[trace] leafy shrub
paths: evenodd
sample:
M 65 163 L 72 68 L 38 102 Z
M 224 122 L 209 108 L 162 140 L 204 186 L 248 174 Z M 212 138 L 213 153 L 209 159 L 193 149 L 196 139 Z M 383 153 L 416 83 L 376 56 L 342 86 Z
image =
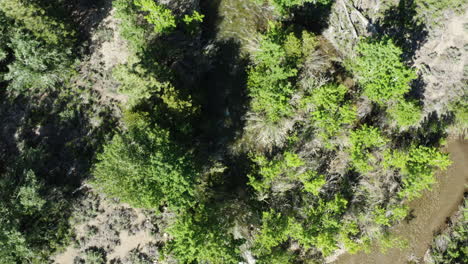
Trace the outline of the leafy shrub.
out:
M 292 218 L 278 213 L 271 209 L 271 210 L 267 212 L 263 212 L 262 217 L 262 225 L 260 233 L 256 236 L 255 243 L 254 251 L 259 255 L 268 255 L 272 253 L 272 249 L 278 246 L 283 243 L 296 233 L 297 233 L 297 229 L 301 229 L 297 222 Z
M 138 7 L 143 11 L 146 12 L 145 18 L 150 24 L 154 25 L 154 31 L 157 33 L 166 33 L 170 31 L 176 27 L 176 20 L 171 10 L 168 9 L 158 4 L 153 0 L 134 0 L 134 4 Z
M 63 23 L 51 17 L 46 15 L 46 10 L 45 10 L 29 1 L 13 0 L 3 0 L 0 9 L 6 16 L 18 22 L 20 26 L 30 31 L 33 35 L 49 44 L 55 44 L 66 43 L 73 39 L 75 33 Z
M 306 3 L 310 3 L 322 5 L 328 5 L 332 4 L 334 0 L 270 0 L 271 3 L 277 8 L 280 13 L 285 14 L 290 8 L 303 5 Z
M 275 181 L 282 176 L 287 179 L 292 179 L 296 178 L 297 171 L 296 173 L 295 169 L 299 167 L 304 165 L 304 163 L 297 154 L 289 152 L 285 152 L 283 157 L 279 159 L 275 160 L 270 160 L 262 155 L 257 155 L 251 160 L 254 161 L 258 169 L 258 173 L 261 179 L 257 179 L 254 175 L 248 175 L 249 179 L 249 185 L 253 187 L 257 192 L 263 193 L 270 189 Z
M 273 123 L 279 121 L 282 117 L 291 115 L 292 109 L 289 103 L 290 98 L 294 90 L 293 84 L 290 79 L 296 76 L 298 72 L 294 65 L 289 64 L 286 51 L 280 40 L 279 42 L 272 34 L 264 37 L 261 43 L 259 52 L 255 53 L 254 58 L 254 65 L 249 69 L 247 85 L 250 97 L 252 98 L 251 109 L 255 112 L 265 114 L 267 120 Z
M 468 235 L 468 228 L 467 230 L 468 218 L 467 197 L 465 196 L 463 205 L 459 207 L 459 210 L 455 218 L 452 218 L 453 221 L 447 230 L 446 230 L 441 234 L 436 236 L 433 241 L 430 251 L 430 255 L 434 264 L 456 263 L 468 263 L 468 247 L 466 243 Z
M 176 222 L 172 225 L 168 231 L 175 238 L 167 244 L 165 250 L 175 256 L 182 263 L 239 263 L 240 259 L 240 255 L 238 247 L 242 241 L 234 239 L 233 235 L 228 233 L 227 227 L 224 225 L 226 221 L 220 220 L 218 216 L 211 210 L 207 208 L 199 208 L 194 215 L 187 213 L 178 216 Z
M 447 154 L 444 154 L 435 148 L 413 145 L 406 151 L 388 151 L 385 156 L 384 166 L 389 167 L 393 167 L 401 170 L 403 186 L 399 193 L 400 197 L 404 197 L 410 199 L 418 198 L 422 193 L 423 190 L 427 190 L 435 181 L 435 169 L 446 169 L 451 163 Z
M 9 46 L 14 52 L 15 59 L 12 63 L 8 65 L 8 73 L 3 77 L 10 82 L 7 88 L 15 94 L 31 91 L 38 91 L 43 92 L 50 88 L 52 88 L 59 83 L 70 78 L 73 73 L 72 67 L 73 63 L 70 57 L 69 50 L 64 50 L 48 46 L 41 42 L 34 39 L 29 35 L 24 32 L 18 31 L 13 33 L 10 41 Z
M 183 21 L 185 24 L 188 30 L 191 34 L 193 34 L 197 31 L 205 16 L 196 11 L 194 11 L 191 15 L 187 15 L 187 14 L 184 16 Z
M 343 85 L 332 84 L 328 84 L 315 89 L 312 92 L 312 96 L 305 99 L 304 103 L 310 103 L 314 110 L 311 112 L 313 124 L 319 128 L 319 136 L 327 141 L 332 137 L 336 136 L 339 132 L 343 131 L 343 125 L 350 124 L 356 120 L 356 111 L 355 107 L 345 100 L 345 98 L 348 88 Z
M 409 68 L 401 60 L 402 50 L 398 47 L 390 40 L 375 41 L 367 40 L 359 43 L 356 48 L 358 56 L 351 61 L 347 62 L 347 68 L 354 73 L 363 89 L 363 93 L 371 100 L 378 103 L 383 104 L 391 100 L 400 100 L 410 89 L 410 82 L 417 78 L 416 74 L 414 70 Z
M 295 239 L 306 248 L 315 247 L 321 251 L 324 256 L 329 255 L 338 248 L 340 236 L 339 236 L 342 225 L 340 218 L 346 208 L 348 201 L 339 195 L 335 195 L 334 198 L 328 201 L 321 199 L 313 206 L 309 206 L 304 212 L 306 217 L 302 223 L 303 231 L 298 235 L 296 234 L 294 238 Z
M 353 167 L 359 172 L 364 173 L 369 171 L 374 168 L 368 163 L 374 161 L 374 157 L 371 153 L 372 149 L 383 147 L 386 143 L 387 140 L 381 135 L 379 129 L 371 126 L 363 125 L 361 128 L 351 132 L 350 137 L 351 143 L 351 147 L 350 149 Z
M 393 120 L 395 120 L 398 126 L 403 128 L 407 127 L 412 126 L 418 123 L 421 118 L 422 113 L 420 108 L 414 103 L 409 101 L 401 100 L 389 108 L 387 112 Z
M 450 105 L 450 109 L 453 113 L 455 119 L 453 124 L 451 125 L 450 130 L 450 131 L 455 134 L 464 135 L 466 138 L 468 135 L 468 100 L 467 96 L 463 96 L 460 100 L 455 102 Z
M 251 174 L 248 175 L 249 179 L 249 185 L 253 187 L 258 193 L 263 194 L 276 185 L 280 184 L 279 181 L 288 182 L 300 181 L 303 185 L 303 190 L 313 194 L 318 195 L 320 189 L 326 182 L 324 175 L 317 175 L 316 171 L 306 170 L 297 170 L 305 165 L 304 161 L 295 153 L 285 152 L 283 156 L 279 159 L 271 160 L 262 155 L 256 155 L 252 160 L 256 164 L 255 168 L 258 169 L 258 175 L 260 178 L 256 177 Z
M 93 173 L 95 178 L 93 184 L 112 197 L 116 197 L 137 207 L 150 208 L 156 209 L 160 206 L 166 204 L 173 208 L 182 208 L 194 204 L 194 180 L 197 176 L 197 172 L 192 164 L 191 157 L 171 141 L 167 130 L 151 126 L 141 117 L 135 119 L 127 131 L 121 135 L 116 135 L 111 142 L 104 147 L 104 152 L 98 155 L 99 162 L 95 165 Z
M 379 207 L 374 208 L 373 213 L 375 222 L 380 225 L 389 227 L 393 224 L 394 224 L 403 219 L 408 215 L 409 209 L 407 206 L 393 206 L 388 212 L 385 208 Z
M 122 21 L 119 26 L 120 33 L 122 37 L 126 39 L 129 43 L 131 49 L 135 52 L 142 51 L 145 47 L 147 42 L 149 31 L 145 26 L 140 24 L 138 18 L 138 12 L 140 11 L 133 1 L 123 0 L 116 0 L 112 2 L 112 4 L 116 11 L 115 17 Z

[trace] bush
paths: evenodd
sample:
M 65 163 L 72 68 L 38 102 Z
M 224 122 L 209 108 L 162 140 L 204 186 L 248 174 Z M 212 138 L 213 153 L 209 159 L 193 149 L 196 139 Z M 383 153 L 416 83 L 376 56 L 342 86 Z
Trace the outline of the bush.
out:
M 32 91 L 39 92 L 44 92 L 64 81 L 69 79 L 73 73 L 73 61 L 70 55 L 70 50 L 64 50 L 45 45 L 41 42 L 32 38 L 31 36 L 21 31 L 17 31 L 12 34 L 9 46 L 14 52 L 15 59 L 12 63 L 8 65 L 8 73 L 5 74 L 4 79 L 10 81 L 8 88 L 13 94 L 19 94 Z
M 436 236 L 434 239 L 430 249 L 430 255 L 434 264 L 457 263 L 468 263 L 468 247 L 466 243 L 468 236 L 468 231 L 467 227 L 468 221 L 468 201 L 465 195 L 463 205 L 459 207 L 459 210 L 455 218 L 450 219 L 453 221 L 447 230 L 446 230 L 441 234 Z
M 169 32 L 176 27 L 176 20 L 171 10 L 168 9 L 158 4 L 153 0 L 134 0 L 133 3 L 143 11 L 146 12 L 145 18 L 150 24 L 154 25 L 154 31 L 157 33 L 165 33 Z
M 420 108 L 414 103 L 409 101 L 401 100 L 389 108 L 387 112 L 392 119 L 396 121 L 397 125 L 402 128 L 404 128 L 415 125 L 418 123 L 421 118 L 422 113 Z
M 403 198 L 413 199 L 419 197 L 422 193 L 423 190 L 431 189 L 429 188 L 435 181 L 435 170 L 440 169 L 445 170 L 451 163 L 447 154 L 444 154 L 435 148 L 414 145 L 405 151 L 387 151 L 384 157 L 384 165 L 387 167 L 392 167 L 401 170 L 402 176 L 402 188 L 399 193 L 399 196 Z
M 141 117 L 137 117 L 126 132 L 121 135 L 116 135 L 111 142 L 104 147 L 104 152 L 98 155 L 99 162 L 96 164 L 93 172 L 94 178 L 93 184 L 112 197 L 116 197 L 137 207 L 156 209 L 165 204 L 174 209 L 183 208 L 194 204 L 194 198 L 195 180 L 198 174 L 192 163 L 191 156 L 171 141 L 168 131 L 150 125 Z
M 274 38 L 274 36 L 268 35 L 263 38 L 260 47 L 260 51 L 254 55 L 254 65 L 249 70 L 247 88 L 248 86 L 249 95 L 252 99 L 251 104 L 251 109 L 255 112 L 264 114 L 267 120 L 273 123 L 277 122 L 283 117 L 292 115 L 293 111 L 289 103 L 290 98 L 294 91 L 294 87 L 291 78 L 295 77 L 298 71 L 295 66 L 289 63 L 286 51 L 281 42 Z
M 318 195 L 320 189 L 326 182 L 324 175 L 317 175 L 316 171 L 308 170 L 299 170 L 299 168 L 304 167 L 305 163 L 297 154 L 289 152 L 285 152 L 281 158 L 270 160 L 266 157 L 262 155 L 256 155 L 252 160 L 255 164 L 258 175 L 257 177 L 251 174 L 248 175 L 249 180 L 248 184 L 254 188 L 261 196 L 271 189 L 272 187 L 276 187 L 284 182 L 288 183 L 297 182 L 301 182 L 303 186 L 303 190 L 313 194 Z
M 30 31 L 33 35 L 49 44 L 61 44 L 73 41 L 74 32 L 63 23 L 58 21 L 51 17 L 46 15 L 46 10 L 45 10 L 29 1 L 13 0 L 3 0 L 0 9 L 6 16 L 18 22 L 20 26 Z
M 112 4 L 116 11 L 115 17 L 122 21 L 119 26 L 120 33 L 122 37 L 126 39 L 129 43 L 131 49 L 135 52 L 140 52 L 146 47 L 149 31 L 146 26 L 140 24 L 138 19 L 138 15 L 139 9 L 133 3 L 133 1 L 123 0 L 116 0 L 112 2 Z
M 373 162 L 375 159 L 371 152 L 374 149 L 382 147 L 387 143 L 387 139 L 382 136 L 378 128 L 363 125 L 361 128 L 351 132 L 350 138 L 351 142 L 351 147 L 350 149 L 353 167 L 360 173 L 364 173 L 368 172 L 374 168 L 369 162 Z
M 380 104 L 384 104 L 389 101 L 402 99 L 403 95 L 410 91 L 410 83 L 417 77 L 415 71 L 409 68 L 401 60 L 402 50 L 398 47 L 390 40 L 374 41 L 370 40 L 360 41 L 356 48 L 358 55 L 357 57 L 346 63 L 348 69 L 356 76 L 359 83 L 363 88 L 363 93 L 371 100 Z
M 166 252 L 173 255 L 182 263 L 218 263 L 235 264 L 241 262 L 240 253 L 238 247 L 242 241 L 234 239 L 233 235 L 228 233 L 227 227 L 225 225 L 227 219 L 220 219 L 213 210 L 206 208 L 202 206 L 192 216 L 189 212 L 178 216 L 176 222 L 167 230 L 175 238 L 167 244 L 165 248 Z
M 343 125 L 352 124 L 356 119 L 356 108 L 344 99 L 349 89 L 343 85 L 332 84 L 328 84 L 312 90 L 312 97 L 304 99 L 304 103 L 311 104 L 313 109 L 311 118 L 314 126 L 316 126 L 319 130 L 319 136 L 326 141 L 343 131 Z

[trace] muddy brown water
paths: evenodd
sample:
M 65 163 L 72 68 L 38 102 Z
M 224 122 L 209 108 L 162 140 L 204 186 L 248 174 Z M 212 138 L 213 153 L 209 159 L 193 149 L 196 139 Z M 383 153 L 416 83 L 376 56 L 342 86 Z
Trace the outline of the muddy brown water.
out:
M 408 241 L 408 247 L 404 249 L 389 249 L 386 253 L 382 253 L 377 246 L 373 247 L 371 253 L 367 254 L 362 252 L 354 255 L 348 254 L 341 255 L 333 264 L 404 264 L 408 263 L 408 259 L 412 256 L 422 260 L 424 255 L 431 243 L 434 235 L 440 230 L 445 227 L 447 218 L 454 214 L 463 199 L 464 192 L 468 191 L 468 140 L 454 140 L 449 142 L 446 151 L 448 151 L 453 162 L 452 166 L 446 171 L 437 175 L 437 183 L 433 185 L 432 190 L 425 192 L 423 196 L 411 202 L 409 205 L 413 212 L 414 218 L 408 222 L 403 222 L 393 228 L 392 233 Z

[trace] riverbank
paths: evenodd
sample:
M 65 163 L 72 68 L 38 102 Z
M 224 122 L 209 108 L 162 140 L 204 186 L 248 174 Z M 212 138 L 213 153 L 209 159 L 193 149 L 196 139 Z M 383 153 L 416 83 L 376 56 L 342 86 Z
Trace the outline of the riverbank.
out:
M 408 241 L 408 247 L 404 249 L 389 249 L 385 254 L 380 251 L 377 245 L 373 246 L 369 255 L 363 252 L 353 255 L 347 253 L 342 255 L 333 263 L 338 264 L 406 264 L 410 259 L 422 261 L 424 255 L 431 243 L 434 235 L 446 226 L 446 220 L 454 214 L 462 201 L 464 192 L 468 191 L 467 185 L 468 181 L 468 140 L 451 140 L 447 145 L 446 150 L 450 155 L 453 162 L 452 166 L 445 172 L 437 174 L 437 183 L 433 186 L 431 191 L 426 192 L 422 197 L 411 202 L 409 205 L 412 211 L 411 215 L 415 217 L 410 220 L 404 221 L 392 229 L 392 233 Z

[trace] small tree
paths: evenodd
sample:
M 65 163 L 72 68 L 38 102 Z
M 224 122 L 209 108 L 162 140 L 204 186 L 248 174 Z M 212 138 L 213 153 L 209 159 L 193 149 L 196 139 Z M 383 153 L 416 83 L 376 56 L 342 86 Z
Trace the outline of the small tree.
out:
M 154 31 L 157 33 L 166 33 L 170 31 L 176 27 L 176 20 L 171 10 L 168 9 L 158 4 L 153 0 L 134 0 L 135 5 L 141 8 L 142 11 L 146 12 L 145 18 L 150 24 L 154 25 Z
M 397 103 L 390 107 L 387 111 L 389 115 L 392 119 L 396 121 L 397 125 L 402 128 L 405 128 L 417 124 L 421 118 L 421 110 L 415 103 L 410 101 L 401 100 L 397 102 Z
M 398 47 L 390 40 L 374 41 L 370 40 L 360 41 L 356 48 L 358 56 L 347 62 L 347 68 L 354 73 L 363 88 L 364 95 L 371 100 L 380 104 L 383 104 L 391 100 L 400 100 L 410 89 L 410 83 L 417 77 L 415 71 L 404 64 L 401 58 L 402 50 Z
M 402 174 L 402 188 L 399 193 L 399 196 L 403 198 L 413 199 L 419 197 L 423 190 L 428 190 L 435 181 L 435 169 L 446 169 L 451 163 L 447 154 L 444 154 L 435 148 L 413 145 L 406 151 L 390 151 L 386 153 L 384 158 L 385 160 L 384 165 L 387 167 L 391 167 L 399 169 Z
M 369 171 L 374 168 L 368 163 L 376 158 L 371 154 L 372 149 L 383 147 L 386 143 L 387 140 L 381 135 L 379 130 L 380 129 L 365 125 L 359 129 L 352 131 L 350 136 L 351 142 L 351 153 L 352 163 L 355 169 L 359 172 L 364 173 Z
M 168 131 L 157 127 L 152 127 L 141 117 L 137 117 L 130 126 L 127 132 L 121 135 L 116 135 L 111 142 L 104 147 L 104 152 L 98 155 L 98 161 L 93 172 L 95 178 L 93 184 L 111 196 L 119 198 L 137 207 L 150 208 L 156 209 L 160 206 L 166 204 L 175 209 L 186 207 L 194 204 L 195 179 L 198 173 L 195 169 L 190 156 L 171 141 Z

